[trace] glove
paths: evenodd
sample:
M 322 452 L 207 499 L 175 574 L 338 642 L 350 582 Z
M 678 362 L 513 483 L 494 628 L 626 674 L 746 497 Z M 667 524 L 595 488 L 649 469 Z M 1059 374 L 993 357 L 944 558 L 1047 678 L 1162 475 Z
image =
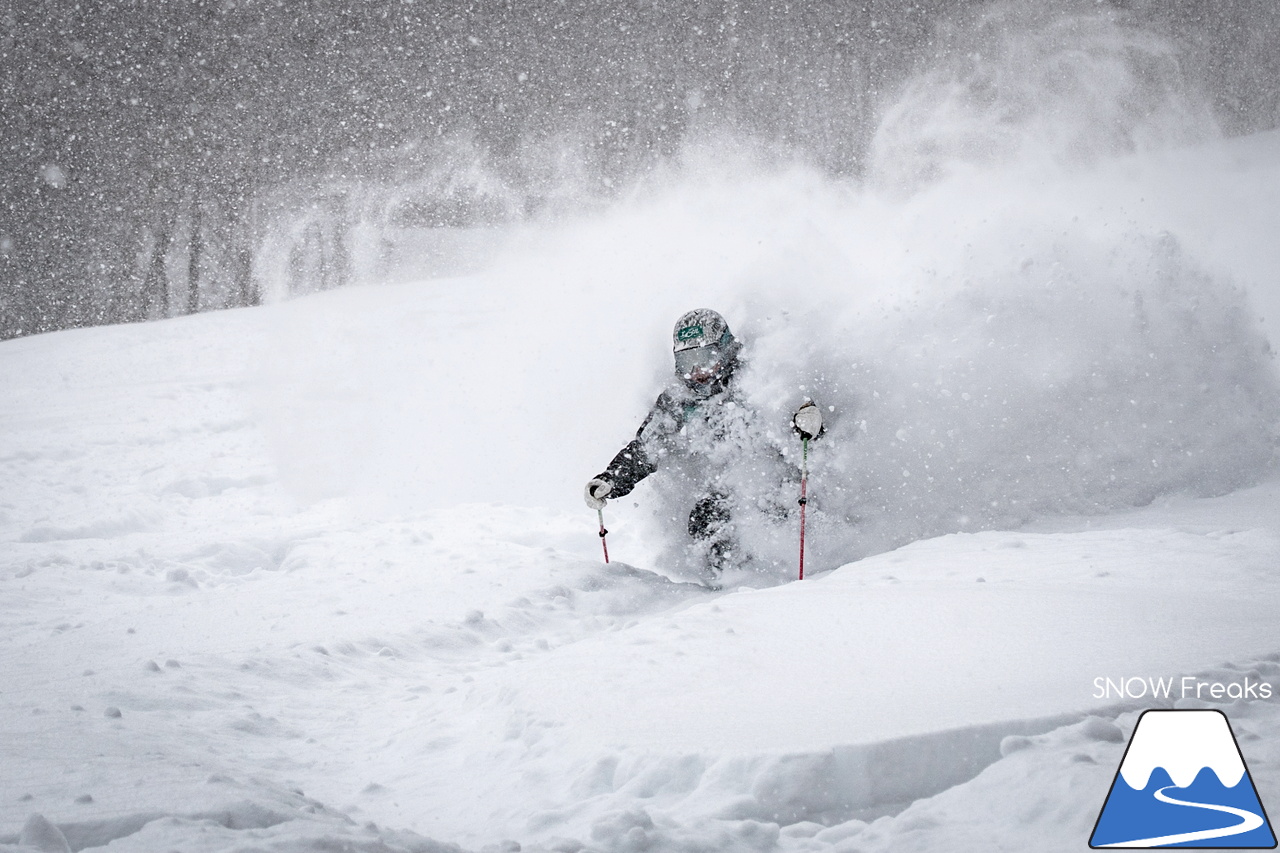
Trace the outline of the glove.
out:
M 609 481 L 599 478 L 593 478 L 586 485 L 584 492 L 585 503 L 592 509 L 599 510 L 605 506 L 607 495 L 612 491 L 612 485 Z
M 802 405 L 793 415 L 792 424 L 794 430 L 804 439 L 814 439 L 821 435 L 824 430 L 821 412 L 818 406 L 811 401 Z

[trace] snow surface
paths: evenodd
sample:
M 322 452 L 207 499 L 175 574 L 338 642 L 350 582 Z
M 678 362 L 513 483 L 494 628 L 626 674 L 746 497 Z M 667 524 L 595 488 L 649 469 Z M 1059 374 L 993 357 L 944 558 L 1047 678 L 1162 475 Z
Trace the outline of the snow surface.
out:
M 1280 395 L 1267 341 L 1279 331 L 1280 134 L 1049 171 L 965 169 L 907 196 L 834 184 L 798 168 L 747 177 L 722 165 L 696 168 L 591 220 L 516 232 L 490 268 L 465 277 L 344 290 L 274 306 L 143 325 L 64 332 L 0 343 L 0 732 L 0 847 L 47 850 L 561 850 L 1083 850 L 1141 707 L 1211 707 L 1207 700 L 1095 698 L 1097 677 L 1179 677 L 1280 686 L 1280 483 L 1274 467 Z M 739 587 L 709 592 L 660 558 L 671 526 L 648 483 L 606 509 L 612 565 L 605 567 L 580 487 L 629 438 L 669 371 L 669 322 L 701 304 L 722 309 L 750 348 L 744 387 L 773 430 L 806 394 L 836 409 L 812 460 L 814 578 L 791 584 L 783 562 Z M 1275 698 L 1225 703 L 1262 801 L 1280 803 L 1280 707 Z M 789 554 L 794 532 L 784 526 L 771 543 Z

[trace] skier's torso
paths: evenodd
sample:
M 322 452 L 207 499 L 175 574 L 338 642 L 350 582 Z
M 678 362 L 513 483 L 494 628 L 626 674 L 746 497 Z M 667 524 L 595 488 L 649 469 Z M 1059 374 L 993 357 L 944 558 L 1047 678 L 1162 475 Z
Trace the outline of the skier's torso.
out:
M 612 484 L 611 497 L 625 497 L 640 481 L 660 470 L 664 482 L 678 493 L 692 497 L 714 493 L 762 494 L 768 484 L 793 478 L 784 461 L 784 456 L 761 421 L 759 413 L 747 403 L 732 381 L 726 382 L 710 394 L 702 395 L 676 381 L 662 392 L 641 425 L 634 439 L 616 455 L 599 477 Z
M 676 387 L 663 392 L 638 436 L 644 454 L 657 468 L 668 469 L 688 486 L 700 492 L 716 489 L 719 474 L 736 458 L 740 459 L 752 444 L 754 415 L 730 386 L 716 394 L 703 397 Z

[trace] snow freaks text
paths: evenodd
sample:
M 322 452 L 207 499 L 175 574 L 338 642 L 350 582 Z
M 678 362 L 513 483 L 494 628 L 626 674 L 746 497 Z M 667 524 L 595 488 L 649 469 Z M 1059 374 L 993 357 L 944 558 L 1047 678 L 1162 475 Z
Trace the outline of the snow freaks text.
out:
M 1115 678 L 1099 676 L 1093 680 L 1094 691 L 1092 695 L 1093 699 L 1140 699 L 1145 698 L 1168 699 L 1196 699 L 1211 700 L 1232 699 L 1271 699 L 1274 694 L 1272 685 L 1266 682 L 1254 680 L 1246 676 L 1241 681 L 1223 682 L 1202 680 L 1192 676 L 1184 676 L 1180 678 L 1165 678 L 1136 676 Z

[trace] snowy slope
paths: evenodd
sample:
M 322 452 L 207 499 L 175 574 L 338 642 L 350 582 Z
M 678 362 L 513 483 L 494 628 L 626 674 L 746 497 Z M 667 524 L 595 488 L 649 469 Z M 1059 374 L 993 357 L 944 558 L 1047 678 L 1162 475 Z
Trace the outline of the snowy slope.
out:
M 490 271 L 465 278 L 342 291 L 275 306 L 144 325 L 61 333 L 0 343 L 0 731 L 0 845 L 148 850 L 480 849 L 512 839 L 528 850 L 1082 850 L 1143 700 L 1095 699 L 1095 677 L 1144 676 L 1280 683 L 1275 611 L 1280 601 L 1280 482 L 1272 472 L 1277 388 L 1257 311 L 1274 324 L 1277 134 L 1120 162 L 1045 183 L 1010 178 L 976 193 L 972 175 L 903 201 L 826 185 L 803 171 L 724 181 L 712 176 L 641 196 L 596 221 L 521 234 Z M 697 303 L 720 305 L 754 346 L 752 394 L 781 413 L 812 384 L 846 416 L 814 461 L 815 502 L 884 493 L 850 529 L 814 528 L 823 574 L 784 585 L 786 567 L 745 588 L 710 593 L 665 563 L 648 486 L 608 508 L 614 564 L 606 568 L 579 488 L 629 436 L 664 378 L 669 320 Z M 1236 701 L 1227 708 L 1264 803 L 1280 801 L 1280 711 L 1275 698 Z M 963 381 L 972 373 L 991 406 L 965 410 Z

